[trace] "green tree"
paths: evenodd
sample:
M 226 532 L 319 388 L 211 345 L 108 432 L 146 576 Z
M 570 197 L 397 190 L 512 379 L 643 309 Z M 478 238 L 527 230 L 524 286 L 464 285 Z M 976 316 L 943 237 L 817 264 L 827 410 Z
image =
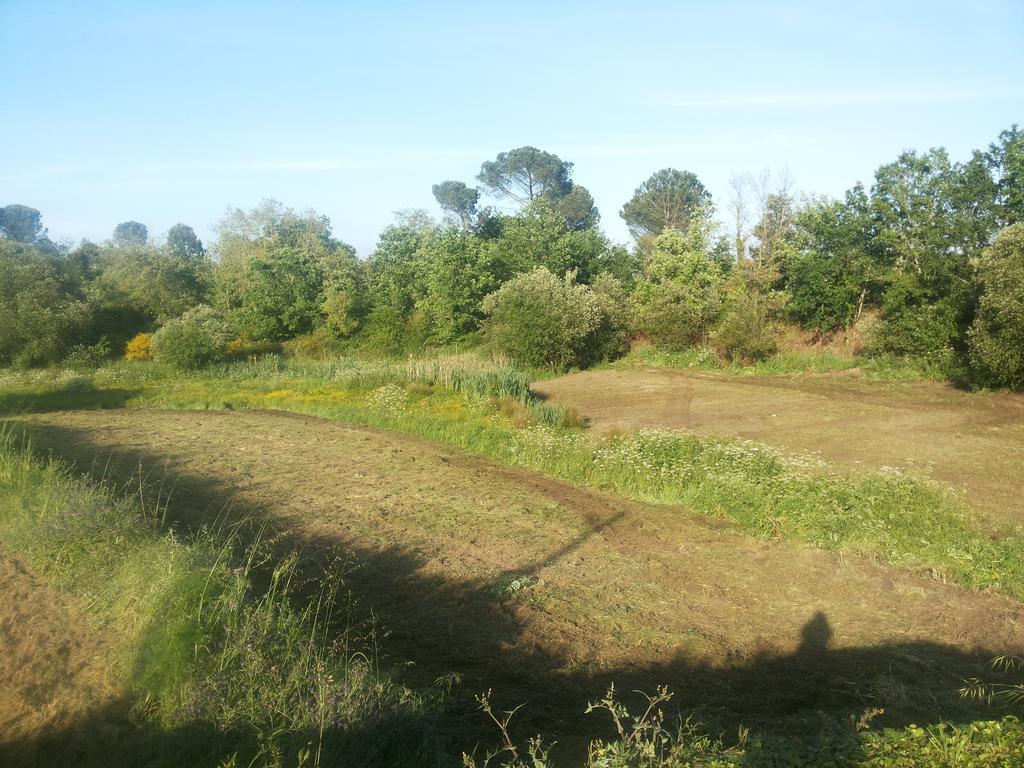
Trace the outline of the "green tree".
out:
M 280 341 L 311 331 L 321 318 L 323 277 L 318 265 L 309 254 L 291 246 L 279 246 L 254 257 L 247 263 L 244 276 L 246 288 L 227 314 L 227 320 L 245 337 L 255 341 Z
M 720 265 L 708 256 L 708 232 L 701 219 L 693 219 L 688 233 L 667 229 L 653 241 L 653 248 L 645 265 L 645 276 L 638 284 L 633 294 L 637 327 L 656 344 L 678 349 L 698 343 L 707 343 L 710 329 L 721 309 L 723 281 Z
M 880 262 L 873 238 L 873 225 L 867 194 L 859 184 L 847 192 L 845 200 L 811 199 L 796 212 L 792 247 L 785 251 L 781 264 L 782 278 L 790 297 L 788 308 L 792 317 L 805 326 L 826 330 L 838 328 L 858 318 L 868 302 L 877 303 L 881 294 L 882 279 L 887 270 Z
M 474 222 L 478 214 L 479 190 L 468 187 L 464 182 L 449 180 L 432 186 L 432 193 L 443 211 L 455 217 L 460 223 L 464 230 L 468 230 Z
M 205 299 L 206 292 L 205 275 L 194 263 L 181 259 L 168 250 L 149 245 L 130 245 L 102 248 L 97 255 L 98 276 L 93 283 L 94 294 L 106 311 L 113 311 L 113 317 L 126 324 L 125 328 L 109 329 L 113 337 L 123 341 L 139 332 L 178 316 Z
M 9 239 L 22 243 L 33 243 L 47 234 L 42 225 L 41 214 L 38 210 L 21 204 L 11 204 L 0 209 L 0 234 Z
M 882 263 L 889 268 L 888 285 L 882 300 L 883 322 L 873 347 L 880 351 L 917 357 L 945 366 L 953 364 L 972 316 L 973 302 L 971 257 L 988 244 L 995 226 L 994 203 L 994 183 L 977 155 L 968 164 L 952 164 L 945 150 L 933 149 L 923 154 L 905 152 L 893 163 L 878 168 L 871 196 L 874 241 Z
M 711 199 L 710 193 L 692 172 L 668 168 L 656 172 L 636 189 L 632 198 L 625 203 L 620 214 L 636 239 L 649 235 L 655 236 L 668 229 L 687 231 L 694 216 L 703 215 L 709 210 Z
M 632 334 L 633 321 L 629 295 L 621 281 L 610 272 L 602 272 L 593 282 L 591 287 L 595 298 L 601 311 L 601 321 L 592 335 L 592 348 L 585 357 L 591 361 L 615 359 L 628 351 Z
M 540 197 L 555 199 L 565 196 L 572 190 L 571 173 L 573 164 L 563 161 L 557 156 L 530 146 L 525 146 L 499 154 L 495 160 L 484 162 L 477 178 L 495 196 L 506 196 L 521 203 L 528 203 Z
M 171 254 L 183 261 L 198 262 L 205 259 L 206 252 L 201 241 L 190 226 L 182 223 L 177 223 L 168 230 L 167 237 L 167 247 Z
M 415 306 L 425 295 L 425 270 L 419 255 L 420 245 L 435 229 L 433 222 L 426 218 L 418 216 L 403 216 L 383 230 L 376 246 L 367 261 L 367 266 L 373 307 L 389 306 L 393 311 L 393 317 L 407 318 Z
M 581 282 L 589 282 L 608 260 L 610 246 L 603 234 L 595 228 L 567 230 L 564 217 L 551 202 L 541 199 L 527 205 L 519 215 L 504 218 L 501 235 L 491 242 L 496 255 L 493 260 L 500 279 L 542 266 L 558 276 L 574 270 Z
M 120 247 L 137 246 L 142 246 L 146 244 L 148 240 L 148 229 L 145 225 L 135 221 L 126 221 L 118 224 L 113 231 L 112 238 L 113 244 Z
M 938 297 L 913 274 L 897 274 L 892 279 L 885 292 L 882 303 L 883 323 L 876 329 L 871 342 L 871 350 L 875 353 L 889 354 L 917 359 L 935 365 L 948 372 L 956 359 L 958 342 L 961 336 L 961 313 L 967 286 L 960 293 Z
M 566 229 L 571 230 L 580 230 L 596 227 L 600 219 L 600 215 L 594 203 L 593 197 L 586 188 L 578 184 L 573 184 L 572 189 L 566 194 L 556 199 L 553 204 L 554 209 L 563 217 Z
M 978 262 L 977 280 L 981 291 L 978 312 L 968 336 L 971 363 L 986 385 L 1024 389 L 1024 222 L 1009 226 L 1001 231 L 992 245 L 981 253 Z
M 251 210 L 230 209 L 217 225 L 218 237 L 213 249 L 218 261 L 213 276 L 215 304 L 245 334 L 254 340 L 277 340 L 308 331 L 322 321 L 328 324 L 328 331 L 339 338 L 350 335 L 368 313 L 365 270 L 352 247 L 333 237 L 329 219 L 312 210 L 297 212 L 274 200 L 265 200 Z
M 72 347 L 84 339 L 91 323 L 91 308 L 75 279 L 65 271 L 63 261 L 41 251 L 32 245 L 0 239 L 0 365 L 15 365 L 21 367 L 61 363 Z
M 1024 132 L 1015 124 L 1000 134 L 996 142 L 992 143 L 982 158 L 994 177 L 995 189 L 995 208 L 997 223 L 1001 228 L 1024 220 Z
M 429 318 L 431 339 L 442 344 L 452 342 L 477 331 L 483 318 L 482 302 L 485 296 L 499 287 L 493 249 L 480 239 L 453 228 L 444 228 L 428 233 L 418 249 L 417 257 L 425 267 L 426 291 L 421 305 Z
M 965 168 L 951 163 L 945 150 L 933 149 L 925 153 L 905 152 L 893 163 L 882 166 L 876 172 L 871 194 L 871 206 L 877 242 L 886 261 L 895 272 L 916 274 L 925 285 L 943 291 L 953 279 L 965 280 L 969 275 L 968 256 L 986 246 L 991 235 L 992 222 L 986 216 L 979 217 L 977 202 L 984 199 L 990 191 L 990 184 Z
M 787 301 L 787 295 L 771 288 L 778 275 L 773 269 L 748 261 L 739 265 L 733 271 L 726 285 L 722 314 L 714 333 L 714 339 L 721 355 L 732 362 L 751 363 L 768 358 L 776 352 L 778 347 L 778 321 Z

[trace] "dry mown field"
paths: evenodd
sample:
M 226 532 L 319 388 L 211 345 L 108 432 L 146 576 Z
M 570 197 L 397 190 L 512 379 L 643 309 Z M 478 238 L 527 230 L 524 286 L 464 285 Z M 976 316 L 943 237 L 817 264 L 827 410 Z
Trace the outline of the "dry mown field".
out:
M 813 453 L 844 468 L 878 469 L 885 466 L 918 472 L 961 491 L 967 504 L 998 527 L 1024 526 L 1024 394 L 970 394 L 939 383 L 889 384 L 861 379 L 853 372 L 801 376 L 741 377 L 725 374 L 664 369 L 587 371 L 536 384 L 534 389 L 553 400 L 575 406 L 594 428 L 657 427 L 692 430 L 707 434 L 750 439 L 792 452 Z
M 4 745 L 21 742 L 32 746 L 22 748 L 18 764 L 45 763 L 47 738 L 51 737 L 94 738 L 96 733 L 81 733 L 80 723 L 98 709 L 125 714 L 119 703 L 120 691 L 109 664 L 110 644 L 101 632 L 91 627 L 85 614 L 74 602 L 27 571 L 19 562 L 0 551 L 0 667 L 0 755 L 4 754 Z M 99 727 L 116 730 L 120 721 L 113 715 Z
M 406 679 L 427 683 L 446 673 L 460 673 L 467 693 L 493 686 L 500 706 L 529 702 L 529 716 L 557 731 L 579 727 L 579 712 L 612 681 L 621 689 L 670 685 L 682 706 L 721 707 L 740 721 L 799 711 L 838 710 L 876 702 L 895 725 L 950 715 L 928 691 L 953 691 L 964 677 L 983 673 L 992 654 L 1024 650 L 1024 605 L 1006 598 L 981 594 L 852 558 L 781 543 L 762 542 L 681 508 L 630 502 L 524 471 L 465 456 L 417 438 L 280 413 L 125 410 L 52 413 L 20 417 L 37 444 L 100 474 L 129 475 L 138 465 L 171 496 L 171 510 L 184 520 L 213 519 L 230 499 L 235 513 L 264 516 L 312 556 L 341 547 L 361 564 L 347 579 L 356 596 L 378 614 L 391 634 L 381 642 L 386 661 L 405 662 Z M 733 381 L 749 395 L 750 422 L 768 424 L 758 388 Z M 644 394 L 616 401 L 624 419 L 643 402 Z M 763 388 L 790 405 L 794 417 L 801 409 L 786 389 Z M 989 438 L 992 445 L 1010 444 L 1021 428 L 1005 426 L 1005 437 Z M 1011 462 L 991 449 L 972 461 Z M 1010 492 L 991 477 L 989 500 Z M 549 392 L 565 392 L 572 378 L 545 384 Z M 592 414 L 586 389 L 577 386 L 584 412 Z M 697 377 L 689 385 L 695 398 L 705 379 Z M 965 439 L 984 440 L 982 424 Z

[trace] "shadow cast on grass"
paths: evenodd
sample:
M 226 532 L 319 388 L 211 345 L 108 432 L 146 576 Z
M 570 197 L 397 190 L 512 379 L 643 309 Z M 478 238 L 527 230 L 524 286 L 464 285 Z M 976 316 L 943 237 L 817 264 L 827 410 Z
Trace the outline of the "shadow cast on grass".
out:
M 25 413 L 41 413 L 70 410 L 112 409 L 124 407 L 128 401 L 141 393 L 142 389 L 116 388 L 97 389 L 90 381 L 84 380 L 75 382 L 63 388 L 43 392 L 21 391 L 8 391 L 0 392 L 0 415 L 13 415 Z
M 371 607 L 389 631 L 378 643 L 382 667 L 412 686 L 429 686 L 451 672 L 462 677 L 439 724 L 455 755 L 478 744 L 495 745 L 498 736 L 476 709 L 471 694 L 493 688 L 495 706 L 503 710 L 526 704 L 513 722 L 512 732 L 521 739 L 539 732 L 559 741 L 555 754 L 565 763 L 584 754 L 588 739 L 613 736 L 606 714 L 582 715 L 588 702 L 599 699 L 612 683 L 633 706 L 639 702 L 630 691 L 651 691 L 663 684 L 676 693 L 669 714 L 694 712 L 707 727 L 730 738 L 744 725 L 753 737 L 747 754 L 749 765 L 769 764 L 780 753 L 793 763 L 841 749 L 856 757 L 855 723 L 867 710 L 885 710 L 875 722 L 894 727 L 992 718 L 1005 713 L 962 698 L 957 692 L 967 677 L 994 677 L 988 662 L 1003 649 L 990 648 L 968 651 L 926 640 L 832 649 L 833 628 L 825 612 L 808 615 L 796 652 L 783 653 L 770 646 L 716 666 L 684 655 L 612 669 L 577 664 L 531 635 L 504 588 L 512 576 L 530 576 L 579 546 L 614 519 L 596 521 L 576 540 L 527 567 L 479 581 L 454 581 L 425 572 L 426 557 L 409 548 L 368 548 L 364 542 L 298 533 L 278 517 L 272 504 L 234 508 L 235 519 L 246 519 L 250 530 L 268 531 L 280 552 L 301 551 L 312 574 L 327 554 L 345 550 L 358 565 L 345 576 L 345 586 L 356 599 L 356 620 L 368 619 Z M 33 444 L 76 464 L 81 471 L 125 483 L 140 470 L 174 487 L 169 523 L 183 531 L 220 516 L 239 489 L 210 476 L 167 468 L 165 456 L 93 443 L 87 431 L 50 425 L 31 427 Z M 337 614 L 350 615 L 347 604 Z
M 133 714 L 133 701 L 122 699 L 97 707 L 81 720 L 41 732 L 28 739 L 9 738 L 0 733 L 0 764 L 6 768 L 49 768 L 56 766 L 83 768 L 182 768 L 261 765 L 257 740 L 251 732 L 220 730 L 210 723 L 199 720 L 170 727 L 158 727 Z M 371 722 L 349 727 L 327 727 L 323 733 L 318 728 L 296 733 L 286 750 L 294 754 L 310 745 L 321 744 L 320 765 L 444 767 L 442 751 L 433 746 L 437 724 L 433 716 L 384 716 Z M 316 765 L 312 751 L 305 765 Z

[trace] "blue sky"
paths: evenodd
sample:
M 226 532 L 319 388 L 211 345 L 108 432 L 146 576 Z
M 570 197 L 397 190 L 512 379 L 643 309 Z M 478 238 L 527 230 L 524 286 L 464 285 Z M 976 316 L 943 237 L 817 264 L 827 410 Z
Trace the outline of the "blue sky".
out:
M 205 239 L 227 206 L 249 207 L 270 196 L 296 208 L 312 207 L 331 218 L 336 234 L 366 255 L 396 209 L 425 208 L 439 215 L 429 187 L 449 177 L 472 183 L 482 161 L 510 148 L 532 143 L 575 163 L 574 179 L 592 190 L 612 240 L 629 240 L 617 211 L 640 182 L 662 166 L 693 170 L 723 203 L 730 174 L 787 166 L 802 191 L 837 195 L 906 148 L 946 147 L 960 160 L 1024 116 L 1024 2 L 683 2 L 446 3 L 66 2 L 0 0 L 0 71 L 4 88 L 0 120 L 0 204 L 19 202 L 39 208 L 53 238 L 104 240 L 120 220 L 142 220 L 156 236 L 183 220 Z

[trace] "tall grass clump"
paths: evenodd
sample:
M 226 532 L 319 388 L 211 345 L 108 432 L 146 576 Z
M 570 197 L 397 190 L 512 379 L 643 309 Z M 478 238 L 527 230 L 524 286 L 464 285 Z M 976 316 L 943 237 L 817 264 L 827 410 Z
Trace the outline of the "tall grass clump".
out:
M 205 530 L 186 539 L 163 528 L 159 509 L 143 507 L 142 492 L 129 495 L 74 478 L 61 463 L 37 459 L 9 430 L 0 434 L 0 542 L 59 588 L 79 598 L 100 628 L 118 639 L 114 665 L 137 704 L 133 715 L 139 729 L 158 732 L 175 748 L 160 765 L 216 764 L 233 760 L 242 765 L 316 765 L 382 759 L 413 764 L 436 761 L 438 747 L 433 732 L 433 703 L 380 675 L 369 653 L 350 646 L 348 628 L 335 612 L 340 600 L 334 579 L 325 577 L 312 599 L 297 594 L 298 562 L 294 555 L 276 559 L 257 539 L 243 546 L 240 538 Z

